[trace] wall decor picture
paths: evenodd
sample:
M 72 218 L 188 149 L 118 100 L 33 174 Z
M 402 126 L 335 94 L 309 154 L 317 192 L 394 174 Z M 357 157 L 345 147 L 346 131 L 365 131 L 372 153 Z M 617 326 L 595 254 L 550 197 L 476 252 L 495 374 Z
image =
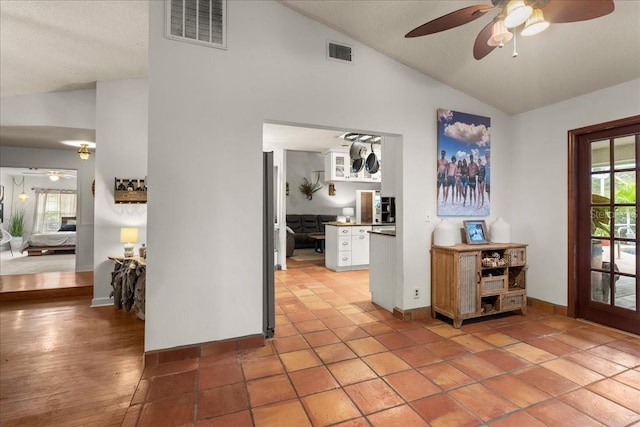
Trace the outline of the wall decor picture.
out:
M 485 217 L 490 215 L 490 153 L 491 149 L 490 128 L 490 118 L 486 117 L 443 109 L 438 109 L 438 149 L 437 172 L 437 198 L 438 216 L 452 216 Z
M 488 233 L 487 231 L 486 224 L 484 220 L 463 220 L 466 242 L 468 244 L 484 244 L 489 243 Z

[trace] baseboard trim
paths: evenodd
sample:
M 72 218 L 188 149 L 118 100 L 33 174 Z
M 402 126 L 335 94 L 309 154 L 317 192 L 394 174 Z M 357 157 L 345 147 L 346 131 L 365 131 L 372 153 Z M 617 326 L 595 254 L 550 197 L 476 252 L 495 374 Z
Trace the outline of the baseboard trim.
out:
M 113 304 L 113 299 L 111 298 L 94 298 L 91 303 L 91 307 L 112 306 Z
M 192 359 L 245 349 L 261 347 L 265 345 L 265 337 L 261 334 L 257 334 L 248 336 L 204 343 L 182 346 L 166 349 L 156 350 L 145 352 L 143 359 L 144 367 L 153 366 L 164 363 L 188 359 Z
M 426 319 L 431 317 L 431 306 L 427 307 L 423 307 L 412 309 L 404 310 L 394 307 L 393 316 L 398 319 L 407 321 L 420 320 Z
M 547 313 L 560 315 L 567 316 L 567 307 L 565 306 L 558 305 L 545 301 L 534 298 L 527 296 L 527 306 L 543 311 Z
M 408 321 L 417 320 L 422 320 L 431 317 L 431 306 L 427 307 L 423 307 L 412 309 L 404 310 L 394 306 L 393 315 L 397 319 Z M 527 306 L 543 311 L 550 314 L 554 314 L 563 316 L 567 316 L 567 307 L 565 306 L 557 305 L 552 303 L 527 296 Z
M 76 265 L 76 272 L 93 272 L 94 266 L 92 265 Z

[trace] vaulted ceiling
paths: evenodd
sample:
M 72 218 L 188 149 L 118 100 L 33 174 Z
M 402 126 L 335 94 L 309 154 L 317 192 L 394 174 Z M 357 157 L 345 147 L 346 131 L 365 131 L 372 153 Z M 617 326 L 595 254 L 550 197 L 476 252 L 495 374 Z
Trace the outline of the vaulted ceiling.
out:
M 412 68 L 509 114 L 517 114 L 640 77 L 640 1 L 615 1 L 615 12 L 591 21 L 553 25 L 545 32 L 528 38 L 518 37 L 518 57 L 512 59 L 512 43 L 478 61 L 473 58 L 472 51 L 476 35 L 492 18 L 487 16 L 462 26 L 439 33 L 413 39 L 403 38 L 407 32 L 423 23 L 463 7 L 476 4 L 491 4 L 488 0 L 471 1 L 335 0 L 281 0 L 282 4 L 314 20 L 322 23 Z M 143 77 L 147 75 L 148 25 L 148 0 L 123 1 L 103 0 L 66 1 L 59 0 L 31 1 L 1 0 L 0 5 L 0 96 L 9 96 L 95 87 L 95 81 Z M 2 144 L 7 145 L 7 133 L 3 131 Z

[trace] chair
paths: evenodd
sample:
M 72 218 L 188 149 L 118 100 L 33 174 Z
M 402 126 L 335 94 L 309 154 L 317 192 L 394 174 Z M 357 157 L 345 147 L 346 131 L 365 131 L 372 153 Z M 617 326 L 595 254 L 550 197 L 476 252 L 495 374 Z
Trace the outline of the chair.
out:
M 1 228 L 2 236 L 0 240 L 0 245 L 9 244 L 9 248 L 11 252 L 12 257 L 13 256 L 13 252 L 10 243 L 13 238 L 13 236 L 7 231 Z

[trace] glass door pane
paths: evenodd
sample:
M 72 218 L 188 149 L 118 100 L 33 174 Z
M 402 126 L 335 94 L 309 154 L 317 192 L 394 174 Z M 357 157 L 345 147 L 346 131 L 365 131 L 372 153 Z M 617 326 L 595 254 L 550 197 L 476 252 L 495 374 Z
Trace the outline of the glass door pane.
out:
M 635 234 L 637 221 L 636 198 L 636 157 L 635 138 L 627 137 L 619 137 L 606 140 L 591 141 L 591 205 L 590 210 L 592 242 L 591 269 L 591 301 L 635 311 L 637 307 L 637 286 L 636 269 L 637 263 Z

